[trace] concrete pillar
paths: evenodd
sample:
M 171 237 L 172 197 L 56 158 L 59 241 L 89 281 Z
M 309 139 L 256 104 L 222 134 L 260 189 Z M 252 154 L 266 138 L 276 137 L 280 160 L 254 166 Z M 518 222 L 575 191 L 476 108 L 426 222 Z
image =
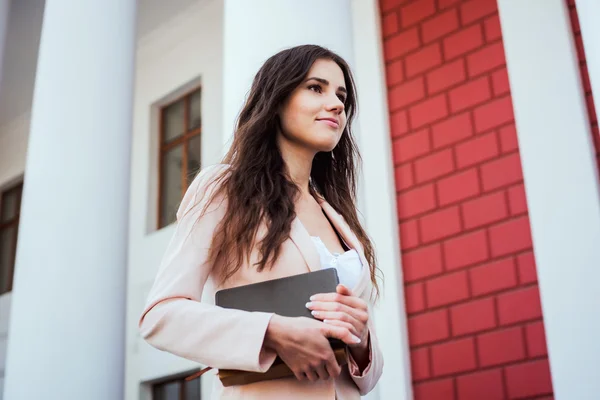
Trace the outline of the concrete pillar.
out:
M 576 50 L 567 6 L 565 0 L 528 0 L 525 8 L 522 2 L 511 0 L 498 0 L 499 10 L 528 205 L 554 393 L 555 399 L 596 399 L 600 390 L 598 371 L 600 364 L 600 322 L 597 317 L 600 306 L 600 298 L 597 293 L 600 280 L 600 209 L 599 182 Z
M 596 114 L 600 119 L 600 24 L 598 24 L 598 18 L 600 15 L 600 2 L 596 0 L 576 0 L 577 13 L 579 21 L 586 60 L 594 101 Z
M 32 111 L 31 130 L 29 140 L 9 332 L 4 400 L 71 399 L 102 400 L 123 398 L 126 295 L 126 277 L 131 126 L 134 62 L 136 0 L 99 0 L 82 2 L 46 1 Z

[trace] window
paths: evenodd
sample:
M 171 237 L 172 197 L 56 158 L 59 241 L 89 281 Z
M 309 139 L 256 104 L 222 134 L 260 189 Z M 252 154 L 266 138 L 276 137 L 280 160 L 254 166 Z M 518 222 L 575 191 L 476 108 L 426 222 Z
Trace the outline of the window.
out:
M 11 291 L 14 272 L 14 268 L 16 252 L 19 221 L 22 191 L 22 182 L 16 186 L 2 192 L 0 199 L 0 295 Z
M 185 381 L 184 378 L 180 378 L 163 382 L 153 385 L 152 392 L 152 400 L 201 400 L 201 388 L 200 377 L 189 381 Z
M 175 214 L 182 198 L 189 185 L 200 168 L 201 162 L 200 158 L 201 148 L 201 89 L 197 88 L 182 97 L 160 109 L 160 134 L 159 179 L 158 224 L 159 229 L 166 226 L 175 221 Z

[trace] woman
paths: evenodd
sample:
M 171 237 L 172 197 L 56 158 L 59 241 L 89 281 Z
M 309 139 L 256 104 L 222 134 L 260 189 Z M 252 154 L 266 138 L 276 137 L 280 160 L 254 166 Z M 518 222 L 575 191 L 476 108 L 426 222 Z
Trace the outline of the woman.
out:
M 382 373 L 383 361 L 370 316 L 370 303 L 377 291 L 375 256 L 372 245 L 359 222 L 355 204 L 355 160 L 358 156 L 351 130 L 351 122 L 356 109 L 355 88 L 349 67 L 339 56 L 321 47 L 306 45 L 285 50 L 268 59 L 255 77 L 249 96 L 239 118 L 231 148 L 221 165 L 205 168 L 189 186 L 178 211 L 175 232 L 160 267 L 140 320 L 141 335 L 154 347 L 215 368 L 265 372 L 278 356 L 294 371 L 295 377 L 224 388 L 215 378 L 214 398 L 275 399 L 358 399 L 374 387 Z M 225 309 L 214 306 L 214 295 L 217 290 L 313 271 L 325 267 L 337 267 L 341 282 L 336 293 L 318 294 L 307 303 L 316 319 L 291 318 L 265 313 Z M 328 341 L 329 336 L 348 343 L 347 362 L 342 368 L 337 364 Z

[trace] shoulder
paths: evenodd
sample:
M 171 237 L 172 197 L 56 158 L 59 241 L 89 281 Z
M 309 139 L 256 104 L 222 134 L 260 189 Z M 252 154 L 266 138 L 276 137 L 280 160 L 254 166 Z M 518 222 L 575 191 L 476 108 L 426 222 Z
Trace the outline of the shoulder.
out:
M 230 164 L 215 164 L 206 167 L 199 171 L 189 186 L 184 195 L 176 214 L 178 220 L 193 207 L 205 203 L 209 200 L 216 189 L 218 188 L 222 178 L 226 176 L 230 169 Z

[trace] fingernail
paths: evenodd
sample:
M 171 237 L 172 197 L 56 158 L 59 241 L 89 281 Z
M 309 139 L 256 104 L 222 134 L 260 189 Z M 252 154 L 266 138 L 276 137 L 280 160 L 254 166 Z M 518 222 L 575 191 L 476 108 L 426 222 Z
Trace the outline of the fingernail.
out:
M 308 299 L 312 301 L 315 300 L 316 295 L 315 297 L 315 295 L 312 296 Z
M 314 316 L 318 316 L 319 314 L 320 313 L 316 311 L 312 311 L 311 314 Z
M 310 308 L 312 305 L 312 303 L 311 302 L 307 302 L 306 304 L 306 308 Z
M 362 341 L 357 337 L 353 335 L 352 334 L 353 341 L 358 344 L 359 343 Z

